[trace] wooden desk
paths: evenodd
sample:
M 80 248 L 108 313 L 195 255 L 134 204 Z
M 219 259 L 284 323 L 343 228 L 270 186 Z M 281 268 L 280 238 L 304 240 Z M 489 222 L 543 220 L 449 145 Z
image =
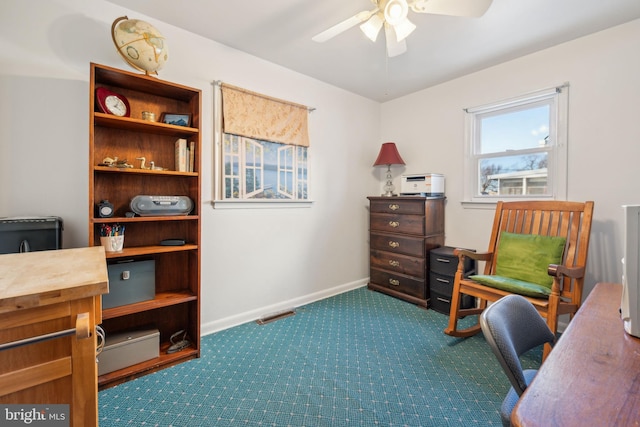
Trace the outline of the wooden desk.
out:
M 70 425 L 74 427 L 93 427 L 98 425 L 96 344 L 95 325 L 101 321 L 101 313 L 98 296 L 108 291 L 108 279 L 104 247 L 96 247 L 0 255 L 0 366 L 0 404 L 23 404 L 28 411 L 31 405 L 69 405 Z M 47 335 L 56 337 L 44 340 Z M 2 425 L 4 418 L 3 413 L 0 419 Z
M 640 426 L 640 339 L 625 334 L 619 312 L 622 289 L 620 284 L 598 283 L 567 328 L 514 409 L 512 415 L 512 426 Z

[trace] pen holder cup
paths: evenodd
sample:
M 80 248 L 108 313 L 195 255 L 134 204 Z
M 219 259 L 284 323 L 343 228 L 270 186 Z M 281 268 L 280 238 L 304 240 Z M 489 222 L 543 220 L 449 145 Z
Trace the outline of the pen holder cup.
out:
M 105 249 L 106 252 L 120 252 L 123 250 L 124 238 L 124 234 L 119 236 L 112 236 L 100 237 L 101 244 Z

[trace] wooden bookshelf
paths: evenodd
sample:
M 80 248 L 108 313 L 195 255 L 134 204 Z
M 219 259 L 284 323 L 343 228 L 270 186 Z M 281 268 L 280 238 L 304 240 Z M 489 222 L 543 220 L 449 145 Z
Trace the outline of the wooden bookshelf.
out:
M 200 157 L 201 151 L 201 91 L 157 78 L 91 63 L 89 112 L 90 120 L 89 147 L 89 246 L 100 246 L 100 230 L 103 225 L 125 225 L 124 249 L 120 252 L 107 252 L 107 263 L 128 260 L 155 260 L 155 299 L 104 309 L 102 313 L 102 326 L 108 336 L 127 330 L 152 326 L 160 332 L 159 357 L 99 376 L 98 383 L 102 389 L 200 355 L 200 309 L 201 225 L 200 221 L 201 193 Z M 194 210 L 187 215 L 131 216 L 130 200 L 137 195 L 188 196 L 193 202 Z M 96 91 L 99 86 L 126 97 L 130 107 L 130 116 L 122 117 L 98 111 Z M 175 171 L 175 142 L 179 137 L 194 143 L 195 158 L 193 172 Z M 187 127 L 142 120 L 142 111 L 152 111 L 158 119 L 163 112 L 190 114 L 192 123 Z M 186 330 L 192 346 L 175 353 L 167 354 L 170 336 L 180 330 Z M 98 216 L 96 207 L 103 200 L 108 200 L 113 206 L 113 217 L 103 218 Z M 164 246 L 160 244 L 163 239 L 183 238 L 187 244 L 179 246 Z M 104 158 L 126 159 L 127 167 L 106 166 Z M 151 161 L 163 170 L 142 168 L 141 157 L 145 157 L 147 168 Z

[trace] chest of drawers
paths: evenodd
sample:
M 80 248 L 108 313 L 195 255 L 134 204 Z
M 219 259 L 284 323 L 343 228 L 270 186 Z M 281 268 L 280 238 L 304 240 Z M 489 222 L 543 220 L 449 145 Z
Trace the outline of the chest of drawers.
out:
M 423 197 L 412 196 L 408 197 L 368 197 L 370 204 L 370 275 L 369 288 L 426 307 L 429 303 L 429 251 L 444 244 L 444 198 L 433 199 Z

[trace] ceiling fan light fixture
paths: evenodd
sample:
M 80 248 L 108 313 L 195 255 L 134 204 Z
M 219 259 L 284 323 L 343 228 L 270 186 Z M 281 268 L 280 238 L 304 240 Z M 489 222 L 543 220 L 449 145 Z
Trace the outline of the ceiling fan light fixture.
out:
M 373 42 L 375 42 L 384 22 L 382 18 L 381 18 L 379 14 L 374 14 L 370 19 L 360 26 L 360 28 L 365 35 Z
M 398 24 L 394 25 L 394 29 L 396 34 L 397 41 L 399 42 L 403 40 L 407 37 L 416 29 L 416 25 L 412 23 L 408 18 Z
M 408 12 L 408 5 L 406 0 L 391 0 L 386 3 L 384 10 L 384 17 L 387 23 L 394 26 L 400 23 L 406 19 Z
M 395 32 L 394 27 L 386 23 L 385 24 L 386 48 L 387 52 L 387 56 L 390 58 L 403 54 L 406 50 L 406 42 L 403 40 L 398 42 Z

